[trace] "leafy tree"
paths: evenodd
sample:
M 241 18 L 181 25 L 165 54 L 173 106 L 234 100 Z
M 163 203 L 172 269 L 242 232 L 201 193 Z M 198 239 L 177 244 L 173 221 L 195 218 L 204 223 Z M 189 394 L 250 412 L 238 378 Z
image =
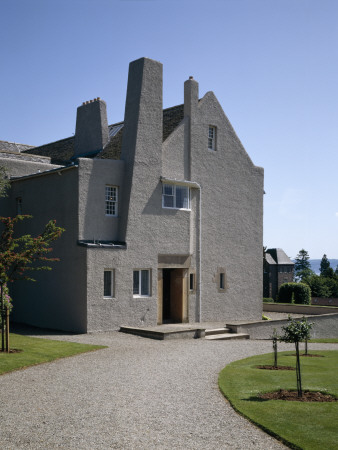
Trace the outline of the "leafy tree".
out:
M 312 274 L 311 265 L 309 261 L 310 257 L 307 251 L 303 249 L 301 249 L 295 259 L 294 272 L 295 270 L 295 279 L 303 281 L 303 277 L 304 278 Z
M 312 296 L 314 297 L 329 298 L 338 298 L 338 277 L 333 272 L 332 268 L 328 268 L 328 275 L 330 276 L 325 277 L 314 274 L 308 277 L 304 278 L 303 282 L 307 284 L 310 287 Z
M 304 341 L 310 339 L 310 331 L 312 327 L 312 324 L 307 322 L 306 318 L 304 316 L 299 322 L 289 317 L 290 321 L 288 325 L 282 327 L 284 334 L 280 338 L 281 342 L 293 343 L 295 344 L 296 352 L 296 367 L 297 387 L 298 397 L 302 397 L 302 391 L 301 372 L 300 363 L 299 346 L 299 342 Z
M 35 238 L 28 234 L 18 237 L 14 237 L 14 228 L 17 223 L 33 216 L 19 215 L 13 218 L 9 217 L 0 217 L 0 223 L 2 223 L 2 232 L 0 238 L 0 276 L 1 298 L 1 312 L 3 316 L 2 325 L 2 349 L 4 352 L 4 332 L 5 302 L 4 295 L 7 288 L 7 283 L 20 279 L 35 281 L 27 272 L 37 270 L 52 270 L 48 264 L 53 261 L 58 261 L 58 258 L 52 258 L 47 256 L 52 250 L 50 243 L 60 237 L 64 230 L 63 228 L 56 226 L 55 220 L 49 221 L 45 227 L 44 231 Z M 9 351 L 7 342 L 7 351 Z
M 0 166 L 0 198 L 3 197 L 4 197 L 8 194 L 6 192 L 10 185 L 6 170 L 4 167 Z
M 335 275 L 337 275 L 338 277 L 338 264 L 335 270 Z
M 331 269 L 329 260 L 328 259 L 326 254 L 324 254 L 321 261 L 320 266 L 320 275 L 324 277 L 328 276 L 329 270 L 327 269 Z

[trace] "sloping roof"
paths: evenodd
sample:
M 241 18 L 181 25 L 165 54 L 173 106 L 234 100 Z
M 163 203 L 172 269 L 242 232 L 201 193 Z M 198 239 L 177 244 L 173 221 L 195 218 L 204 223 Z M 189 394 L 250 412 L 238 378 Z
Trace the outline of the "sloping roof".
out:
M 34 146 L 22 144 L 0 140 L 0 150 L 4 151 L 15 152 L 19 153 L 19 152 L 30 149 L 34 148 Z
M 43 156 L 47 156 L 51 158 L 51 162 L 55 164 L 64 164 L 70 162 L 74 155 L 74 137 L 75 136 L 37 147 L 32 147 L 25 151 L 28 153 Z M 103 150 L 99 152 L 95 152 L 83 157 L 105 159 L 120 159 L 123 133 L 123 121 L 109 126 L 109 133 L 110 137 L 109 141 Z M 184 106 L 183 104 L 163 110 L 163 140 L 164 142 L 182 120 L 184 116 Z
M 268 249 L 267 248 L 265 257 L 266 261 L 270 264 L 286 265 L 294 265 L 294 264 L 291 260 L 285 253 L 282 249 L 278 248 L 273 248 L 275 249 Z M 270 262 L 270 257 L 273 261 L 274 262 Z
M 265 258 L 266 262 L 270 265 L 274 265 L 278 264 L 276 262 L 273 258 L 269 253 L 265 253 Z
M 69 138 L 64 139 L 51 143 L 47 144 L 37 147 L 35 147 L 25 152 L 31 154 L 50 157 L 53 164 L 63 164 L 69 162 L 74 154 L 74 136 Z

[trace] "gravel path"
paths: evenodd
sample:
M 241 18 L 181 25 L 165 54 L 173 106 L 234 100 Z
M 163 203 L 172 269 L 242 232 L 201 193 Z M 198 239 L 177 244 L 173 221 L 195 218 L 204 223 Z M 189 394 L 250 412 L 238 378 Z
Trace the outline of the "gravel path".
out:
M 0 441 L 1 449 L 173 449 L 280 449 L 284 446 L 233 411 L 218 389 L 217 380 L 219 371 L 229 362 L 255 354 L 271 352 L 271 343 L 267 341 L 207 341 L 203 339 L 157 341 L 114 332 L 102 334 L 67 336 L 56 335 L 52 337 L 72 341 L 108 345 L 106 349 L 56 361 L 1 376 Z

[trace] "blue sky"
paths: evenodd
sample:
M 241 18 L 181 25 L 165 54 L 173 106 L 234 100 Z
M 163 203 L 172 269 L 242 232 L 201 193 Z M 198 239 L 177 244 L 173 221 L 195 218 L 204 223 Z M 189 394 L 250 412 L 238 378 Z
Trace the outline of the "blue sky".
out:
M 264 246 L 283 248 L 290 257 L 294 257 L 302 247 L 308 250 L 311 258 L 321 258 L 325 252 L 329 258 L 338 258 L 338 198 L 337 194 L 338 144 L 338 2 L 334 0 L 67 0 L 0 0 L 0 53 L 1 57 L 0 84 L 0 139 L 34 145 L 38 145 L 71 136 L 75 129 L 76 108 L 84 101 L 101 96 L 107 103 L 109 124 L 123 119 L 128 67 L 129 62 L 143 56 L 161 61 L 164 66 L 164 108 L 183 103 L 183 83 L 191 74 L 200 83 L 200 97 L 210 90 L 214 91 L 230 121 L 254 163 L 265 168 L 264 231 Z

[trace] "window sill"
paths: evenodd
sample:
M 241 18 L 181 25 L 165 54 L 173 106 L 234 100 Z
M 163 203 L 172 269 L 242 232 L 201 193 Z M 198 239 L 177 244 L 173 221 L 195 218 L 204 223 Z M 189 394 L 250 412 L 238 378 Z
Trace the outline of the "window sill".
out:
M 174 210 L 185 211 L 191 211 L 191 209 L 189 208 L 180 208 L 168 207 L 162 206 L 162 209 Z

